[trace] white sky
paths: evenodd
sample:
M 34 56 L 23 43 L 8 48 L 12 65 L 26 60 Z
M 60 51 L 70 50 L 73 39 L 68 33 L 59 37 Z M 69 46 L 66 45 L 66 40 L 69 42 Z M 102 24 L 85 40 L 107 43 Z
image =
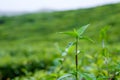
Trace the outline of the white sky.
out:
M 43 9 L 51 9 L 56 10 L 54 9 L 59 10 L 64 10 L 71 9 L 82 8 L 95 6 L 104 4 L 109 3 L 113 3 L 120 2 L 120 0 L 0 0 L 0 11 L 37 11 Z

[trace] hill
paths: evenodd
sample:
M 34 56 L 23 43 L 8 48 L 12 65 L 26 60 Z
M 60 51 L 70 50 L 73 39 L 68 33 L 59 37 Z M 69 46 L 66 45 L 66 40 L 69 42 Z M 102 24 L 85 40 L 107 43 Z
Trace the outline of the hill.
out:
M 119 15 L 120 7 L 119 9 L 120 5 L 119 3 L 117 4 L 111 4 L 103 6 L 96 7 L 94 8 L 82 9 L 66 11 L 53 12 L 45 13 L 39 13 L 27 14 L 19 16 L 7 17 L 0 17 L 0 40 L 7 41 L 5 40 L 10 41 L 28 39 L 29 41 L 33 39 L 35 39 L 36 41 L 37 38 L 43 40 L 45 40 L 47 37 L 47 40 L 51 38 L 54 39 L 52 38 L 56 39 L 52 35 L 57 32 L 58 32 L 71 29 L 77 27 L 87 24 L 91 24 L 90 31 L 91 29 L 90 35 L 98 36 L 93 34 L 95 34 L 99 31 L 101 27 L 103 27 L 107 25 L 111 26 L 110 32 L 110 36 L 113 38 L 114 36 L 114 41 L 117 42 L 120 40 L 119 37 L 120 32 L 117 30 L 119 30 L 120 14 Z M 42 37 L 43 35 L 45 37 Z M 39 37 L 40 35 L 41 37 Z
M 108 31 L 108 42 L 110 46 L 112 51 L 111 52 L 119 53 L 120 49 L 120 21 L 120 3 L 116 3 L 118 4 L 110 4 L 102 6 L 95 7 L 93 8 L 81 9 L 64 11 L 50 12 L 33 13 L 15 16 L 1 16 L 0 19 L 0 64 L 0 80 L 1 80 L 1 75 L 3 80 L 4 80 L 8 77 L 13 78 L 19 75 L 25 75 L 26 71 L 30 71 L 34 72 L 36 70 L 42 69 L 46 69 L 51 65 L 53 65 L 53 62 L 56 57 L 59 56 L 58 52 L 56 49 L 56 43 L 60 43 L 60 46 L 65 46 L 71 39 L 67 37 L 57 33 L 63 31 L 68 31 L 75 28 L 79 28 L 81 26 L 88 24 L 90 24 L 90 26 L 85 34 L 86 35 L 90 36 L 96 43 L 91 45 L 90 46 L 95 49 L 99 51 L 101 49 L 97 48 L 100 46 L 95 46 L 96 44 L 99 45 L 99 34 L 101 29 L 106 26 L 110 26 L 109 30 Z M 81 42 L 82 47 L 86 49 L 89 45 L 89 43 Z M 117 59 L 116 61 L 117 63 L 118 58 L 114 58 Z M 7 72 L 8 74 L 5 73 Z

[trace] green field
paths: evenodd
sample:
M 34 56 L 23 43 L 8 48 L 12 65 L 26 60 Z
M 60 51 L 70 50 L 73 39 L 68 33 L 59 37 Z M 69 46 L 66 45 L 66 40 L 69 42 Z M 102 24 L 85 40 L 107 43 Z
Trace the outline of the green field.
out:
M 84 50 L 83 51 L 79 56 L 79 62 L 80 80 L 120 80 L 120 25 L 120 3 L 116 3 L 118 4 L 110 4 L 91 8 L 83 9 L 71 10 L 65 11 L 49 12 L 33 13 L 15 16 L 1 16 L 0 19 L 0 80 L 57 80 L 59 77 L 69 73 L 74 72 L 75 68 L 74 53 L 74 47 L 72 47 L 68 54 L 65 58 L 65 60 L 61 65 L 59 61 L 61 57 L 60 49 L 61 50 L 65 51 L 63 50 L 65 49 L 67 44 L 72 41 L 75 40 L 70 37 L 59 33 L 60 32 L 69 31 L 75 28 L 78 29 L 82 26 L 87 24 L 91 24 L 85 32 L 84 35 L 88 36 L 95 42 L 93 43 L 85 40 L 81 40 L 78 45 L 80 50 Z M 109 29 L 107 30 L 106 43 L 107 53 L 109 54 L 109 58 L 107 66 L 106 66 L 104 58 L 105 58 L 102 53 L 102 43 L 100 37 L 100 30 L 109 25 Z M 70 76 L 59 80 L 73 80 L 74 76 Z M 110 78 L 112 79 L 108 79 L 108 77 Z

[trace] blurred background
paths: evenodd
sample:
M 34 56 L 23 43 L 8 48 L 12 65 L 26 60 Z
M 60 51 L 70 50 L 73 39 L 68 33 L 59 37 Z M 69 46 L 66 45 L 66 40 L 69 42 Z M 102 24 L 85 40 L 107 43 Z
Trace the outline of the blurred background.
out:
M 107 26 L 109 26 L 107 33 L 106 43 L 108 51 L 110 54 L 112 62 L 109 64 L 110 66 L 111 73 L 113 73 L 120 70 L 120 30 L 120 0 L 64 0 L 2 0 L 4 1 L 0 1 L 0 80 L 55 80 L 62 75 L 71 71 L 75 67 L 74 62 L 74 50 L 71 50 L 68 55 L 66 60 L 62 65 L 63 69 L 59 71 L 60 66 L 61 67 L 59 62 L 59 58 L 61 58 L 61 54 L 60 50 L 64 51 L 65 48 L 68 43 L 75 40 L 68 36 L 61 34 L 58 33 L 60 32 L 69 31 L 75 28 L 77 29 L 82 26 L 87 24 L 91 24 L 87 30 L 84 35 L 86 35 L 90 37 L 95 41 L 95 43 L 91 43 L 86 41 L 80 41 L 79 45 L 79 49 L 84 50 L 84 57 L 80 56 L 79 56 L 81 71 L 88 71 L 88 73 L 92 73 L 96 76 L 99 75 L 98 66 L 101 68 L 104 66 L 104 62 L 101 57 L 101 44 L 100 33 L 101 29 Z M 112 70 L 112 66 L 116 66 L 114 70 L 114 67 Z M 88 68 L 89 65 L 89 70 Z

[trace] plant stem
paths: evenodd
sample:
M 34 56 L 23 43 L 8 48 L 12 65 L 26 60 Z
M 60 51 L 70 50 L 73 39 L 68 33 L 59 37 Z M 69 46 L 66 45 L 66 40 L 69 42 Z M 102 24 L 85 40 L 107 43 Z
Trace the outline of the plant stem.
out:
M 75 57 L 76 69 L 76 80 L 78 80 L 78 53 L 77 55 L 78 51 L 78 37 L 76 37 L 76 52 Z

